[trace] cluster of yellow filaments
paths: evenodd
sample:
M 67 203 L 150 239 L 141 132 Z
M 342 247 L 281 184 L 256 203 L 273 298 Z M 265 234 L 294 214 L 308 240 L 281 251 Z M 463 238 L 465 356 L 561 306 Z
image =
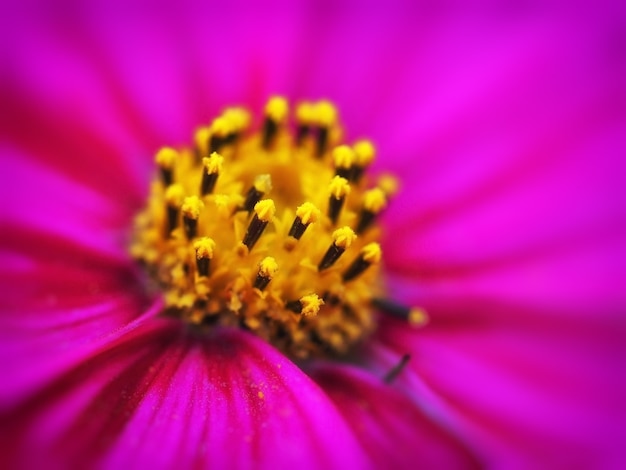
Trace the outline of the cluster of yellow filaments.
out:
M 147 206 L 137 218 L 132 255 L 143 263 L 163 291 L 167 311 L 193 324 L 241 326 L 264 338 L 295 358 L 345 353 L 374 329 L 374 311 L 380 307 L 420 324 L 425 318 L 422 311 L 403 308 L 385 300 L 378 270 L 381 261 L 380 230 L 375 220 L 397 188 L 393 177 L 382 176 L 373 185 L 364 172 L 376 156 L 373 144 L 368 139 L 340 146 L 342 134 L 335 106 L 328 101 L 298 104 L 294 129 L 288 123 L 289 106 L 286 100 L 276 96 L 268 101 L 261 130 L 250 133 L 251 115 L 243 108 L 228 108 L 211 125 L 196 130 L 194 149 L 161 148 L 155 158 L 161 175 L 153 182 Z

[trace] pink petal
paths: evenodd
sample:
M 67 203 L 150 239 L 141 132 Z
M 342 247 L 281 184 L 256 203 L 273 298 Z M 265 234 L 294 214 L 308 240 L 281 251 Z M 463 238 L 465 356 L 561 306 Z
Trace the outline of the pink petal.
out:
M 315 369 L 312 376 L 331 398 L 346 420 L 373 462 L 376 468 L 412 469 L 417 468 L 470 468 L 477 467 L 477 461 L 453 434 L 452 429 L 447 429 L 434 422 L 408 398 L 378 378 L 344 367 L 326 366 Z
M 496 467 L 535 467 L 539 465 L 562 468 L 573 466 L 611 468 L 621 460 L 619 416 L 626 416 L 622 398 L 626 389 L 623 377 L 615 374 L 624 356 L 622 341 L 624 329 L 577 331 L 564 322 L 560 333 L 541 325 L 481 325 L 456 329 L 432 326 L 417 333 L 398 322 L 387 322 L 379 333 L 384 347 L 373 354 L 379 359 L 386 356 L 385 349 L 394 353 L 386 357 L 390 368 L 402 353 L 411 353 L 412 360 L 397 381 L 412 391 L 417 400 L 429 403 L 432 415 L 445 424 L 460 431 L 462 440 L 471 444 L 472 449 Z
M 2 419 L 1 457 L 9 467 L 18 458 L 24 467 L 92 466 L 96 464 L 104 468 L 135 467 L 179 468 L 202 467 L 236 467 L 280 468 L 296 463 L 307 468 L 365 466 L 364 453 L 342 417 L 320 388 L 290 362 L 263 342 L 241 331 L 221 331 L 207 337 L 193 333 L 177 322 L 163 320 L 148 323 L 108 347 Z

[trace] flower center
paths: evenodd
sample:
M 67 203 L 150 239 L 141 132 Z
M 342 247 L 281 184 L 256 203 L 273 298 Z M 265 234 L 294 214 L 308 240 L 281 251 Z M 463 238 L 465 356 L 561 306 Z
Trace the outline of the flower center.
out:
M 261 336 L 294 358 L 344 354 L 374 330 L 376 309 L 385 310 L 417 324 L 425 322 L 425 312 L 386 301 L 380 274 L 381 248 L 378 242 L 381 231 L 375 220 L 397 188 L 394 178 L 385 175 L 372 182 L 365 172 L 376 154 L 372 142 L 363 139 L 350 145 L 340 144 L 342 133 L 335 106 L 326 101 L 300 104 L 296 110 L 296 124 L 292 130 L 288 122 L 288 102 L 277 96 L 267 102 L 262 129 L 249 133 L 250 114 L 242 108 L 228 108 L 208 126 L 196 130 L 194 149 L 161 148 L 155 157 L 160 174 L 152 184 L 148 204 L 137 217 L 131 254 L 144 265 L 163 292 L 167 312 L 191 323 L 204 326 L 225 325 L 245 328 Z

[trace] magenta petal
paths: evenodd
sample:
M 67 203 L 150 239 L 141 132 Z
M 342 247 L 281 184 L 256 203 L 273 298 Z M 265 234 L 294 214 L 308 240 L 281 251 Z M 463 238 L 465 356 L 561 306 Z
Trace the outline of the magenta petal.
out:
M 411 469 L 420 468 L 434 468 L 449 469 L 478 467 L 477 461 L 452 433 L 451 429 L 446 429 L 434 422 L 407 397 L 380 379 L 345 367 L 327 366 L 314 370 L 313 377 L 316 381 L 328 394 L 347 421 L 377 468 Z
M 431 411 L 442 422 L 458 431 L 462 439 L 494 466 L 505 468 L 518 465 L 531 468 L 541 465 L 552 467 L 613 468 L 621 458 L 621 429 L 615 417 L 626 415 L 623 399 L 626 388 L 623 376 L 616 373 L 624 357 L 623 332 L 617 323 L 613 329 L 579 328 L 563 323 L 553 329 L 547 325 L 467 325 L 463 328 L 433 325 L 419 332 L 412 331 L 397 322 L 387 322 L 378 334 L 386 349 L 395 353 L 387 356 L 387 366 L 391 367 L 402 353 L 411 353 L 412 360 L 398 380 L 417 400 L 429 403 Z M 389 354 L 380 349 L 373 355 L 379 359 Z
M 366 464 L 364 452 L 341 415 L 321 389 L 293 364 L 262 341 L 240 331 L 219 331 L 209 337 L 194 335 L 178 322 L 162 320 L 149 322 L 73 370 L 2 420 L 2 431 L 10 431 L 10 439 L 2 435 L 0 458 L 9 459 L 27 457 L 27 466 L 88 466 L 97 464 L 107 468 L 133 467 L 150 468 L 232 467 L 279 468 L 298 463 L 305 468 L 362 467 Z

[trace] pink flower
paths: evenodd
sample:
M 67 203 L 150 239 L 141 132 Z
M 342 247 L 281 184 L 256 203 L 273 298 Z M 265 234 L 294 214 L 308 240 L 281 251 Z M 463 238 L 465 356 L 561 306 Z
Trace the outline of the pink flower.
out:
M 132 467 L 283 467 L 295 463 L 307 467 L 386 467 L 618 468 L 624 415 L 622 374 L 624 294 L 617 276 L 617 261 L 624 253 L 617 173 L 624 168 L 624 112 L 618 71 L 623 58 L 623 17 L 619 7 L 454 9 L 408 5 L 351 9 L 328 5 L 288 5 L 276 10 L 245 4 L 142 10 L 127 6 L 45 4 L 15 8 L 1 15 L 0 143 L 3 167 L 0 272 L 3 299 L 0 320 L 0 464 L 3 468 Z M 376 169 L 401 175 L 403 190 L 385 214 L 385 259 L 389 289 L 396 299 L 426 307 L 432 323 L 417 331 L 397 320 L 383 319 L 375 336 L 352 363 L 317 362 L 304 372 L 266 343 L 240 330 L 218 330 L 209 337 L 194 335 L 179 321 L 157 317 L 162 304 L 146 293 L 142 274 L 127 254 L 129 225 L 144 201 L 155 149 L 163 145 L 188 143 L 192 130 L 229 104 L 244 104 L 258 111 L 265 99 L 278 91 L 294 99 L 327 97 L 338 103 L 349 137 L 370 136 L 380 145 Z M 412 361 L 390 386 L 380 379 L 408 352 Z

